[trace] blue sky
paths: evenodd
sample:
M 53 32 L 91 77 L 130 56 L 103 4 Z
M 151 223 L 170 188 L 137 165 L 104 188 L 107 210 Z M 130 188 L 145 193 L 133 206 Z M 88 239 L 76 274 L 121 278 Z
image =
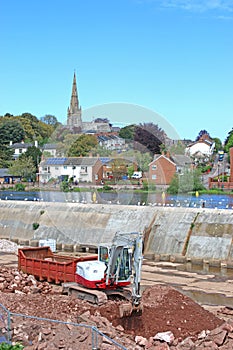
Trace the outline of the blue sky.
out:
M 85 0 L 0 0 L 0 41 L 1 45 L 0 68 L 0 115 L 7 113 L 18 115 L 25 112 L 31 113 L 39 118 L 47 114 L 55 115 L 59 121 L 65 123 L 67 110 L 70 100 L 72 82 L 74 70 L 76 71 L 80 103 L 84 111 L 98 112 L 93 106 L 115 103 L 138 105 L 155 112 L 175 130 L 180 138 L 195 139 L 201 129 L 206 129 L 213 136 L 224 140 L 233 126 L 232 120 L 233 114 L 233 0 Z M 146 112 L 141 115 L 134 114 L 126 115 L 123 111 L 113 115 L 106 108 L 106 115 L 114 124 L 125 125 L 129 123 L 156 122 L 152 114 Z M 90 114 L 84 113 L 84 118 L 90 118 Z

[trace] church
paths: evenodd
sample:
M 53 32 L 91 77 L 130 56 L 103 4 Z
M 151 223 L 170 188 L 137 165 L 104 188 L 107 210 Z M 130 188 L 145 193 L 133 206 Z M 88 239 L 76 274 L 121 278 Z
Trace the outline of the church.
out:
M 78 130 L 79 133 L 87 133 L 91 134 L 100 133 L 104 133 L 111 132 L 111 127 L 108 123 L 91 121 L 93 122 L 83 122 L 82 119 L 82 109 L 80 105 L 79 104 L 78 92 L 76 80 L 76 75 L 74 71 L 71 97 L 70 102 L 70 106 L 68 107 L 67 114 L 67 127 L 71 130 Z

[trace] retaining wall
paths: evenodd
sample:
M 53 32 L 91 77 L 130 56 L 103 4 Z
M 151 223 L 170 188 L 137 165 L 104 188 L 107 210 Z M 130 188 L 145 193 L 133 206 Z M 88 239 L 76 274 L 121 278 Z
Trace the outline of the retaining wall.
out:
M 40 239 L 56 239 L 58 248 L 70 251 L 76 251 L 85 250 L 87 246 L 94 251 L 99 243 L 111 241 L 116 231 L 126 232 L 141 231 L 145 232 L 145 255 L 149 256 L 154 259 L 169 260 L 196 259 L 197 263 L 206 259 L 213 263 L 219 260 L 233 261 L 233 248 L 232 244 L 233 232 L 233 211 L 201 208 L 181 208 L 142 206 L 111 205 L 93 204 L 37 202 L 0 201 L 0 237 L 14 240 L 21 244 L 35 244 Z

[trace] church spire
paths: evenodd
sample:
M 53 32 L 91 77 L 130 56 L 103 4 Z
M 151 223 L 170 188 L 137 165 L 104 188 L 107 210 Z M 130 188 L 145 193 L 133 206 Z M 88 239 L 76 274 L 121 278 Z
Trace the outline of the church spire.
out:
M 76 75 L 74 71 L 73 82 L 72 89 L 72 93 L 70 103 L 70 111 L 73 113 L 77 113 L 79 109 L 79 104 L 77 88 L 76 79 Z
M 74 72 L 72 88 L 72 92 L 70 101 L 70 105 L 67 112 L 67 124 L 71 127 L 80 127 L 82 128 L 81 109 L 79 106 L 78 92 L 77 89 L 76 76 L 75 72 Z

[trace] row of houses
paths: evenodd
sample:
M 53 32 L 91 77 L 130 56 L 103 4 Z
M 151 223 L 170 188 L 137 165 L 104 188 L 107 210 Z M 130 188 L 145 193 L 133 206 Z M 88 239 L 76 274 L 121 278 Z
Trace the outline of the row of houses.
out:
M 48 158 L 43 159 L 39 166 L 38 179 L 41 183 L 46 183 L 52 179 L 61 181 L 65 178 L 71 179 L 72 178 L 74 182 L 91 183 L 95 184 L 114 177 L 113 170 L 114 158 L 92 157 L 57 157 L 57 153 L 56 144 L 46 144 L 42 147 L 38 146 L 37 140 L 34 144 L 21 142 L 9 145 L 14 151 L 14 159 L 16 159 L 30 147 L 35 146 L 39 148 Z M 182 174 L 184 168 L 191 168 L 196 159 L 209 160 L 214 150 L 214 142 L 205 137 L 199 140 L 188 144 L 186 148 L 186 155 L 157 154 L 149 165 L 149 172 L 143 175 L 152 183 L 156 185 L 169 185 L 175 173 Z M 116 135 L 102 135 L 97 135 L 100 145 L 110 150 L 120 149 L 124 151 L 125 145 L 125 140 L 120 138 Z M 124 161 L 125 173 L 122 169 L 121 175 L 125 180 L 127 177 L 127 167 L 133 165 L 134 171 L 138 170 L 138 166 L 134 158 L 126 158 L 118 158 L 118 166 L 120 166 L 120 160 Z M 1 183 L 7 180 L 7 183 L 19 180 L 8 174 L 6 168 L 0 179 Z
M 87 183 L 98 184 L 105 180 L 114 178 L 116 177 L 114 168 L 116 167 L 115 161 L 117 160 L 117 167 L 122 169 L 120 173 L 120 179 L 127 179 L 127 169 L 129 166 L 133 166 L 134 170 L 137 170 L 137 163 L 133 158 L 129 159 L 123 158 L 83 157 L 66 157 L 62 158 L 47 158 L 40 163 L 39 170 L 39 182 L 46 183 L 52 179 L 55 179 L 61 181 L 64 179 L 72 179 L 74 183 Z M 157 185 L 169 185 L 174 174 L 177 173 L 181 174 L 185 168 L 191 168 L 192 164 L 190 157 L 181 155 L 172 156 L 168 155 L 155 155 L 154 160 L 149 165 L 149 173 L 144 175 L 151 182 Z
M 52 157 L 56 157 L 58 152 L 57 151 L 57 145 L 54 143 L 48 143 L 41 146 L 38 145 L 38 140 L 33 143 L 26 143 L 22 141 L 23 142 L 15 143 L 10 142 L 10 148 L 14 151 L 13 158 L 16 159 L 22 154 L 26 152 L 28 148 L 34 146 L 38 148 L 44 153 L 51 156 Z M 98 141 L 98 144 L 106 149 L 111 151 L 116 150 L 125 150 L 126 146 L 125 139 L 121 138 L 117 135 L 113 133 L 114 134 L 101 134 L 96 136 Z
M 207 137 L 203 136 L 197 141 L 193 142 L 184 140 L 184 144 L 186 144 L 185 153 L 186 155 L 191 157 L 194 162 L 197 162 L 201 160 L 206 163 L 211 157 L 214 151 L 215 146 L 215 142 Z M 10 149 L 11 147 L 14 151 L 13 159 L 17 159 L 21 154 L 26 152 L 29 147 L 35 146 L 39 148 L 43 152 L 52 157 L 58 156 L 57 151 L 57 145 L 54 143 L 48 143 L 42 146 L 38 146 L 38 141 L 35 141 L 34 144 L 30 143 L 24 143 L 23 141 L 19 143 L 10 143 Z M 106 133 L 104 134 L 98 134 L 96 135 L 99 145 L 104 148 L 111 151 L 116 150 L 121 150 L 123 151 L 127 148 L 125 140 L 117 135 L 117 133 Z

